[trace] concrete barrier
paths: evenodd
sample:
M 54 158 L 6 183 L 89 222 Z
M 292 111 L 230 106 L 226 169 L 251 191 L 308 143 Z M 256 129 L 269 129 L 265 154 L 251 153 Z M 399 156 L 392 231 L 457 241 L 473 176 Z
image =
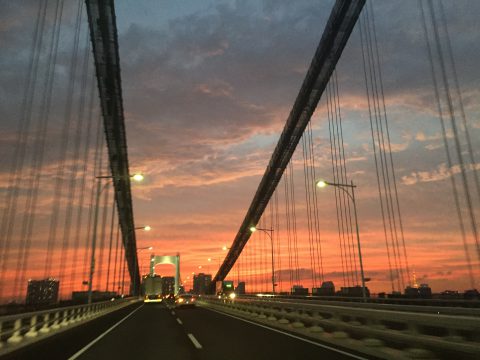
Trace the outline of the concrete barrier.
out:
M 109 313 L 139 301 L 139 298 L 127 298 L 113 301 L 109 301 L 87 305 L 74 306 L 20 314 L 10 315 L 0 317 L 0 356 L 4 355 L 17 349 L 49 336 L 51 336 Z
M 454 358 L 469 359 L 480 359 L 480 318 L 475 316 L 433 314 L 403 311 L 383 310 L 360 307 L 354 307 L 286 302 L 271 300 L 266 301 L 253 299 L 237 299 L 233 302 L 222 302 L 217 299 L 207 297 L 202 299 L 201 304 L 222 311 L 246 318 L 253 321 L 301 334 L 306 337 L 311 338 L 380 358 L 387 359 L 450 359 Z

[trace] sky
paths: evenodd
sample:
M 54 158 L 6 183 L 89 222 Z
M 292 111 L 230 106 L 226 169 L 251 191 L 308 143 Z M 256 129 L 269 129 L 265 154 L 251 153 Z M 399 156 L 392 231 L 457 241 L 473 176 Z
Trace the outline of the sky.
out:
M 222 246 L 230 246 L 241 224 L 282 130 L 324 29 L 333 1 L 154 1 L 124 0 L 116 2 L 116 11 L 127 140 L 131 173 L 142 172 L 146 178 L 142 184 L 132 184 L 133 206 L 136 226 L 151 225 L 151 232 L 137 232 L 137 247 L 155 247 L 139 253 L 140 268 L 145 270 L 150 254 L 165 255 L 180 253 L 182 278 L 188 285 L 193 273 L 204 271 L 215 273 L 219 260 L 225 256 Z M 373 1 L 384 90 L 398 190 L 410 270 L 415 272 L 418 282 L 430 284 L 435 291 L 447 289 L 463 290 L 470 287 L 435 100 L 418 2 L 410 1 Z M 342 113 L 345 154 L 349 177 L 355 184 L 365 275 L 372 279 L 368 285 L 374 292 L 389 291 L 387 255 L 381 220 L 363 69 L 360 35 L 357 25 L 336 68 Z M 0 1 L 0 150 L 4 155 L 0 161 L 0 195 L 7 198 L 9 171 L 14 147 L 37 3 Z M 67 0 L 61 34 L 40 196 L 29 267 L 32 274 L 41 274 L 51 215 L 53 184 L 48 179 L 55 174 L 61 158 L 58 151 L 65 112 L 76 3 Z M 477 65 L 480 55 L 478 15 L 480 4 L 472 0 L 443 3 L 473 150 L 478 160 L 480 143 L 479 96 L 480 72 Z M 333 280 L 340 288 L 342 271 L 333 190 L 325 189 L 317 193 L 325 280 Z M 326 179 L 332 178 L 326 102 L 323 97 L 312 119 L 316 174 Z M 299 266 L 302 274 L 311 274 L 304 197 L 302 157 L 300 148 L 294 155 L 296 206 L 298 212 Z M 270 273 L 267 255 L 270 249 L 265 238 L 255 234 L 250 247 L 262 261 L 261 289 L 267 289 Z M 288 273 L 285 232 L 280 229 L 281 254 L 276 261 L 279 277 Z M 469 165 L 467 170 L 476 219 L 480 216 L 480 194 L 476 193 L 473 184 L 474 165 Z M 254 281 L 245 272 L 246 256 L 229 276 Z M 479 259 L 475 255 L 473 236 L 468 232 L 468 249 L 478 278 Z M 85 15 L 80 34 L 80 55 L 88 41 Z M 79 135 L 75 130 L 78 113 L 73 111 L 69 147 Z M 173 275 L 173 269 L 165 264 L 155 270 L 162 275 Z M 71 148 L 66 159 L 67 179 L 73 167 Z M 463 155 L 467 154 L 464 132 L 461 127 Z M 82 267 L 85 260 L 79 255 L 73 266 Z M 284 280 L 279 286 L 285 291 L 291 284 Z M 75 89 L 79 91 L 81 79 L 77 73 Z M 449 141 L 453 144 L 452 130 L 447 130 Z M 86 178 L 90 187 L 93 179 L 91 172 Z M 29 145 L 26 156 L 32 156 L 33 148 Z M 462 201 L 463 218 L 469 220 Z M 46 23 L 47 30 L 52 26 L 51 16 Z M 39 66 L 44 69 L 45 51 Z M 35 109 L 32 123 L 39 120 Z M 457 165 L 454 177 L 460 182 Z M 311 288 L 308 278 L 301 283 Z M 280 192 L 280 207 L 285 206 Z M 39 81 L 37 93 L 43 92 Z

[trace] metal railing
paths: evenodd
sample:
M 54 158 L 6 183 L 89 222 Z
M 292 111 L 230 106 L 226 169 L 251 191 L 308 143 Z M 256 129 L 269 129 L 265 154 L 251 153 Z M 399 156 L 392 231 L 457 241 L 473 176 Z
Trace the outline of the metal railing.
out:
M 0 316 L 0 356 L 49 336 L 55 335 L 62 331 L 66 330 L 129 305 L 139 300 L 136 298 L 127 298 L 84 305 L 72 306 L 19 314 Z
M 203 297 L 201 303 L 205 306 L 279 328 L 343 348 L 350 349 L 376 358 L 391 359 L 410 359 L 414 358 L 433 359 L 449 359 L 453 358 L 480 359 L 480 318 L 472 316 L 417 313 L 402 311 L 384 310 L 342 306 L 283 302 L 248 299 L 237 299 L 233 301 L 227 301 L 212 297 Z

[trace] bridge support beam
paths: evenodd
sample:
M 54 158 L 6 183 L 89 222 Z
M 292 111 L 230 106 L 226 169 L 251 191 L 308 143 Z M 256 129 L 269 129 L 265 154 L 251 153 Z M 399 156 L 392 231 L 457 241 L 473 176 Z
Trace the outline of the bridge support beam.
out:
M 337 0 L 333 7 L 322 37 L 300 90 L 295 101 L 277 145 L 242 224 L 227 255 L 216 276 L 212 281 L 212 289 L 216 281 L 222 281 L 232 268 L 251 235 L 250 227 L 256 225 L 260 219 L 286 168 L 321 97 L 341 55 L 365 3 L 365 0 Z
M 131 281 L 133 285 L 132 291 L 135 295 L 139 295 L 140 281 L 136 249 L 135 229 L 133 216 L 125 127 L 121 83 L 117 32 L 113 0 L 85 0 L 87 11 L 99 93 L 112 178 L 115 190 L 115 198 L 117 206 L 119 223 L 122 231 L 122 238 Z

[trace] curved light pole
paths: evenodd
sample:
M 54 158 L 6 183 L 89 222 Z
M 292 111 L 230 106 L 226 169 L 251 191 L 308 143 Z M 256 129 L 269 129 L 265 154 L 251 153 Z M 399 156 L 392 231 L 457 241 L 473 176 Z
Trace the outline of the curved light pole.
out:
M 274 264 L 274 251 L 273 236 L 272 236 L 274 229 L 269 229 L 257 228 L 256 226 L 252 226 L 251 225 L 250 230 L 252 233 L 258 230 L 258 231 L 262 231 L 268 235 L 270 239 L 271 243 L 271 255 L 272 279 L 271 277 L 272 283 L 272 294 L 275 295 L 275 285 Z
M 94 216 L 93 231 L 91 247 L 92 249 L 91 253 L 90 266 L 89 278 L 88 283 L 88 304 L 91 304 L 92 300 L 92 286 L 93 278 L 95 267 L 95 255 L 97 235 L 98 220 L 99 206 L 100 199 L 102 192 L 112 183 L 109 181 L 102 186 L 101 180 L 104 179 L 112 180 L 115 178 L 111 176 L 96 176 L 97 182 L 96 198 Z M 135 174 L 130 176 L 133 180 L 138 182 L 143 180 L 144 176 L 141 174 Z
M 354 213 L 356 229 L 357 244 L 358 250 L 359 261 L 361 274 L 362 288 L 362 298 L 365 303 L 367 299 L 366 295 L 365 278 L 364 273 L 362 256 L 360 240 L 359 231 L 356 203 L 355 196 L 355 191 L 356 185 L 353 184 L 353 181 L 351 181 L 351 184 L 345 184 L 329 182 L 322 180 L 316 181 L 316 187 L 323 188 L 327 186 L 333 186 L 338 188 L 345 192 L 350 199 L 352 200 L 354 209 Z M 347 189 L 351 189 L 351 193 L 347 190 Z

